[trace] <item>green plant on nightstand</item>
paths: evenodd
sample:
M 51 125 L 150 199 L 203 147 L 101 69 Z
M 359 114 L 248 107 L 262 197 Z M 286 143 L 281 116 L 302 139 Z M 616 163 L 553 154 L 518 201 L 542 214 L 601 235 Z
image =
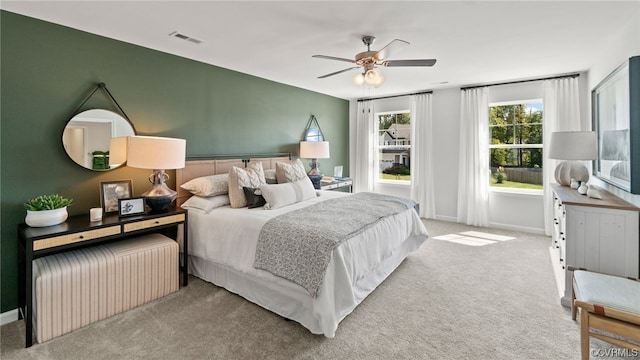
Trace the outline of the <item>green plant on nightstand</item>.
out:
M 51 194 L 49 195 L 42 195 L 35 198 L 31 199 L 24 203 L 25 208 L 30 211 L 52 210 L 61 208 L 72 205 L 73 199 L 65 198 L 57 194 Z
M 67 206 L 69 206 L 73 203 L 73 199 L 63 197 L 57 194 L 51 194 L 47 195 L 43 195 L 30 199 L 24 203 L 27 213 L 25 220 L 26 224 L 33 227 L 42 227 L 56 225 L 65 221 L 68 217 Z

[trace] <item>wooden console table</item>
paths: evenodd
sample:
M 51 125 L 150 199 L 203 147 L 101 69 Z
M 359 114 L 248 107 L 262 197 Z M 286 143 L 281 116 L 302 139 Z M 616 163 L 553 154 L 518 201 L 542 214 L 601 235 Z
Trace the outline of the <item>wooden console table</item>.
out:
M 108 215 L 98 222 L 90 222 L 88 214 L 69 217 L 66 222 L 58 225 L 46 227 L 30 227 L 25 224 L 18 225 L 19 247 L 19 295 L 20 317 L 25 319 L 26 337 L 26 347 L 30 347 L 33 342 L 33 296 L 32 292 L 33 260 L 45 256 L 102 243 L 132 238 L 145 233 L 159 232 L 178 241 L 179 225 L 182 225 L 183 253 L 181 270 L 183 287 L 188 285 L 188 254 L 187 211 L 179 208 L 172 207 L 165 211 L 121 218 L 117 215 Z

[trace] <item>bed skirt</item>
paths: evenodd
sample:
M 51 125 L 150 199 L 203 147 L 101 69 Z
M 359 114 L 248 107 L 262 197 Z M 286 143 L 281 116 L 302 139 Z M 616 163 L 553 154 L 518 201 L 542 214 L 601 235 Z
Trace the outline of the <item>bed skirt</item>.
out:
M 333 338 L 340 322 L 348 315 L 385 279 L 399 266 L 410 253 L 418 249 L 425 240 L 425 236 L 411 236 L 393 254 L 381 263 L 366 276 L 351 284 L 351 292 L 347 294 L 343 292 L 336 293 L 331 289 L 321 286 L 318 296 L 313 299 L 303 287 L 292 283 L 267 281 L 273 275 L 263 271 L 263 276 L 241 272 L 223 264 L 215 263 L 194 255 L 190 254 L 189 259 L 189 270 L 191 274 L 213 284 L 224 288 L 283 317 L 298 322 L 314 334 L 322 334 L 329 338 Z M 334 268 L 332 259 L 326 276 L 331 276 Z

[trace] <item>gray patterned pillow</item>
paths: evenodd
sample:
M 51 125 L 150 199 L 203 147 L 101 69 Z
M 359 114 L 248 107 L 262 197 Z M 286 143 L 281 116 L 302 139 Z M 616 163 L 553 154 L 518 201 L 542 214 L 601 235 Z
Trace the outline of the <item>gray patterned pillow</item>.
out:
M 307 177 L 306 171 L 304 166 L 300 159 L 296 159 L 296 160 L 289 164 L 280 162 L 276 162 L 276 178 L 278 184 L 282 183 L 293 182 Z
M 243 187 L 257 188 L 261 185 L 266 183 L 263 169 L 261 161 L 250 165 L 245 169 L 243 169 L 233 166 L 229 172 L 229 194 L 231 206 L 233 208 L 247 207 L 247 200 L 244 192 Z
M 219 174 L 217 175 L 213 175 L 195 178 L 180 186 L 182 188 L 190 192 L 194 195 L 206 197 L 228 194 L 228 174 Z

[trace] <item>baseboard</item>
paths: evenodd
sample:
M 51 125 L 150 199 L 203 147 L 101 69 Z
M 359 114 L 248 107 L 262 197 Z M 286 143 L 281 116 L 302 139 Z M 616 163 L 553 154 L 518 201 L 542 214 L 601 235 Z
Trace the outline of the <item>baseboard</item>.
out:
M 436 215 L 435 219 L 438 220 L 453 222 L 457 222 L 457 218 L 455 217 L 450 216 Z
M 15 309 L 2 313 L 0 313 L 0 326 L 3 325 L 13 322 L 18 320 L 19 316 L 19 309 Z
M 497 228 L 502 229 L 523 232 L 537 234 L 541 235 L 545 235 L 544 230 L 544 229 L 530 227 L 513 225 L 500 223 L 490 222 L 489 227 Z
M 516 231 L 537 234 L 541 235 L 545 235 L 544 229 L 535 228 L 531 227 L 519 226 L 494 222 L 490 222 L 488 227 L 491 227 L 500 229 Z M 458 223 L 457 218 L 449 216 L 436 215 L 435 219 L 445 221 L 454 222 Z

